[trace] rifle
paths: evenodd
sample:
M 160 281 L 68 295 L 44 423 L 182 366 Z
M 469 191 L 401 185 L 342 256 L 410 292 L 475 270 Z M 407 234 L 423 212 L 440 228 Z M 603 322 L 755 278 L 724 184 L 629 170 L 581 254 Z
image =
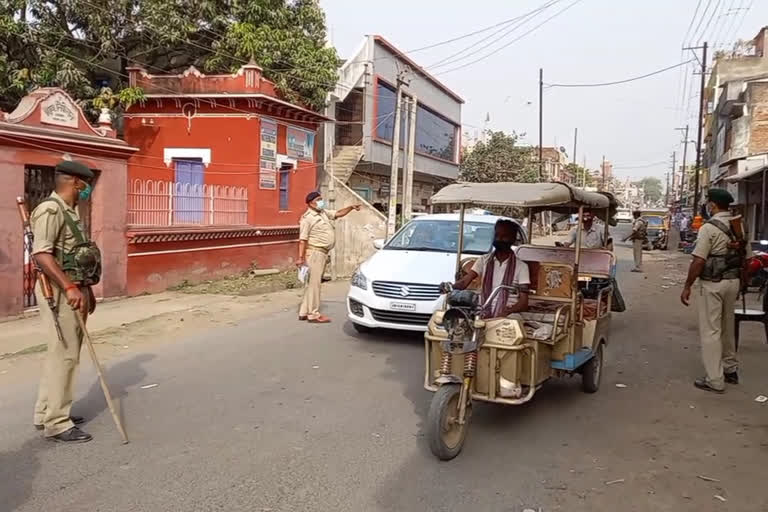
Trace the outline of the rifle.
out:
M 749 281 L 748 270 L 746 264 L 746 242 L 743 228 L 742 217 L 738 216 L 730 220 L 730 228 L 735 238 L 729 244 L 731 248 L 737 250 L 741 260 L 740 277 L 740 290 L 742 301 L 743 314 L 746 314 L 746 294 L 748 290 L 748 285 Z
M 23 198 L 17 197 L 17 205 L 23 225 L 25 246 L 33 263 L 37 277 L 40 283 L 43 294 L 52 312 L 58 338 L 63 345 L 67 348 L 58 319 L 58 309 L 53 298 L 53 293 L 49 278 L 42 270 L 32 254 L 32 247 L 34 240 L 34 235 L 31 229 L 28 212 Z M 112 397 L 103 374 L 102 368 L 99 362 L 83 317 L 80 311 L 76 311 L 75 315 L 81 330 L 94 365 L 110 412 L 123 440 L 123 444 L 127 444 L 129 441 L 123 425 L 114 406 Z
M 23 226 L 25 250 L 28 254 L 33 265 L 37 280 L 39 282 L 42 293 L 52 314 L 57 335 L 60 342 L 67 348 L 58 319 L 58 308 L 54 300 L 52 287 L 48 276 L 43 272 L 33 254 L 32 249 L 34 238 L 33 233 L 31 229 L 29 216 L 24 199 L 21 197 L 17 197 L 16 202 Z

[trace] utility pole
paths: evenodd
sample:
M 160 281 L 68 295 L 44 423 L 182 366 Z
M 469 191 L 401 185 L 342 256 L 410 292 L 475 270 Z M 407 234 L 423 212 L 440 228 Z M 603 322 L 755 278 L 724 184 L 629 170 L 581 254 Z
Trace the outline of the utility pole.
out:
M 574 128 L 574 135 L 573 156 L 573 164 L 576 164 L 577 160 L 576 154 L 577 150 L 578 128 Z
M 539 77 L 539 180 L 543 180 L 543 68 L 540 68 Z
M 396 230 L 397 213 L 396 213 L 398 185 L 400 127 L 402 103 L 402 94 L 405 83 L 405 70 L 401 70 L 398 74 L 396 99 L 394 116 L 394 120 L 391 161 L 390 189 L 387 230 L 387 239 L 390 239 L 394 234 Z
M 676 152 L 672 152 L 672 167 L 671 171 L 674 182 L 674 177 L 676 170 Z M 669 185 L 670 187 L 669 173 L 667 173 L 667 179 L 666 198 L 665 202 L 666 206 L 669 206 Z
M 408 130 L 408 137 L 406 155 L 406 165 L 404 173 L 403 188 L 403 198 L 402 219 L 403 225 L 411 220 L 412 214 L 413 181 L 414 169 L 414 158 L 415 148 L 416 126 L 417 97 L 413 96 L 409 102 L 410 108 L 409 113 Z
M 601 190 L 605 192 L 606 186 L 606 172 L 605 155 L 603 155 L 602 160 L 601 167 L 602 175 L 602 179 Z
M 699 215 L 700 178 L 700 173 L 703 127 L 703 121 L 705 104 L 704 100 L 708 43 L 705 41 L 702 47 L 690 47 L 685 49 L 693 50 L 702 49 L 701 69 L 700 92 L 700 104 L 698 120 L 698 132 L 695 170 L 694 179 L 694 194 L 693 211 L 694 217 Z
M 678 130 L 684 131 L 683 155 L 682 162 L 682 166 L 680 184 L 680 191 L 679 198 L 682 203 L 685 196 L 685 180 L 687 156 L 687 152 L 689 132 L 689 125 L 686 125 L 685 128 L 678 128 Z

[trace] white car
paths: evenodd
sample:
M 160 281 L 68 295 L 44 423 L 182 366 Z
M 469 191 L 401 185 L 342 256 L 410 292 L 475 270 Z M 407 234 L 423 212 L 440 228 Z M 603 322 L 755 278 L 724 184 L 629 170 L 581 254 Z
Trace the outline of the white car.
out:
M 366 260 L 352 276 L 347 300 L 348 318 L 357 330 L 363 332 L 379 328 L 416 331 L 425 331 L 432 313 L 440 306 L 441 298 L 438 284 L 448 281 L 454 282 L 458 239 L 459 214 L 434 214 L 422 216 L 409 222 L 386 244 L 379 240 L 374 243 L 379 250 Z M 462 254 L 466 257 L 482 255 L 490 251 L 494 236 L 494 225 L 500 217 L 488 215 L 465 215 L 464 249 Z M 515 245 L 527 243 L 526 234 L 519 222 L 509 219 L 518 224 L 520 236 Z
M 617 212 L 616 218 L 617 222 L 632 222 L 633 218 L 629 209 L 618 209 Z

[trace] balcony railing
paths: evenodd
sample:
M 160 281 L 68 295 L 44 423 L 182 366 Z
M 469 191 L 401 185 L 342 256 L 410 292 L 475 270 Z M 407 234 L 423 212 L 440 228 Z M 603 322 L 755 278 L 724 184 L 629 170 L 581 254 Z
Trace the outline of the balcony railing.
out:
M 221 185 L 193 184 L 151 180 L 133 180 L 130 184 L 128 192 L 128 225 L 133 226 L 156 227 L 191 226 L 225 226 L 246 225 L 248 220 L 248 205 L 247 188 Z

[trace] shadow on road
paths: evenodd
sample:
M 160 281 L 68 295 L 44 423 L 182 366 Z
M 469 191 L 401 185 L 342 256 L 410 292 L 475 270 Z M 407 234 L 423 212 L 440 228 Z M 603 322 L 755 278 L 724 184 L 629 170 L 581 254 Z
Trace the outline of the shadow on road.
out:
M 147 375 L 142 365 L 154 359 L 156 355 L 148 354 L 142 354 L 128 360 L 117 363 L 105 370 L 105 378 L 113 399 L 117 401 L 127 394 L 127 388 L 142 382 Z M 96 417 L 107 409 L 107 404 L 97 376 L 84 397 L 77 401 L 74 407 L 78 413 L 86 418 L 91 419 Z M 123 411 L 119 410 L 118 413 L 125 422 Z M 122 401 L 118 404 L 122 410 Z

